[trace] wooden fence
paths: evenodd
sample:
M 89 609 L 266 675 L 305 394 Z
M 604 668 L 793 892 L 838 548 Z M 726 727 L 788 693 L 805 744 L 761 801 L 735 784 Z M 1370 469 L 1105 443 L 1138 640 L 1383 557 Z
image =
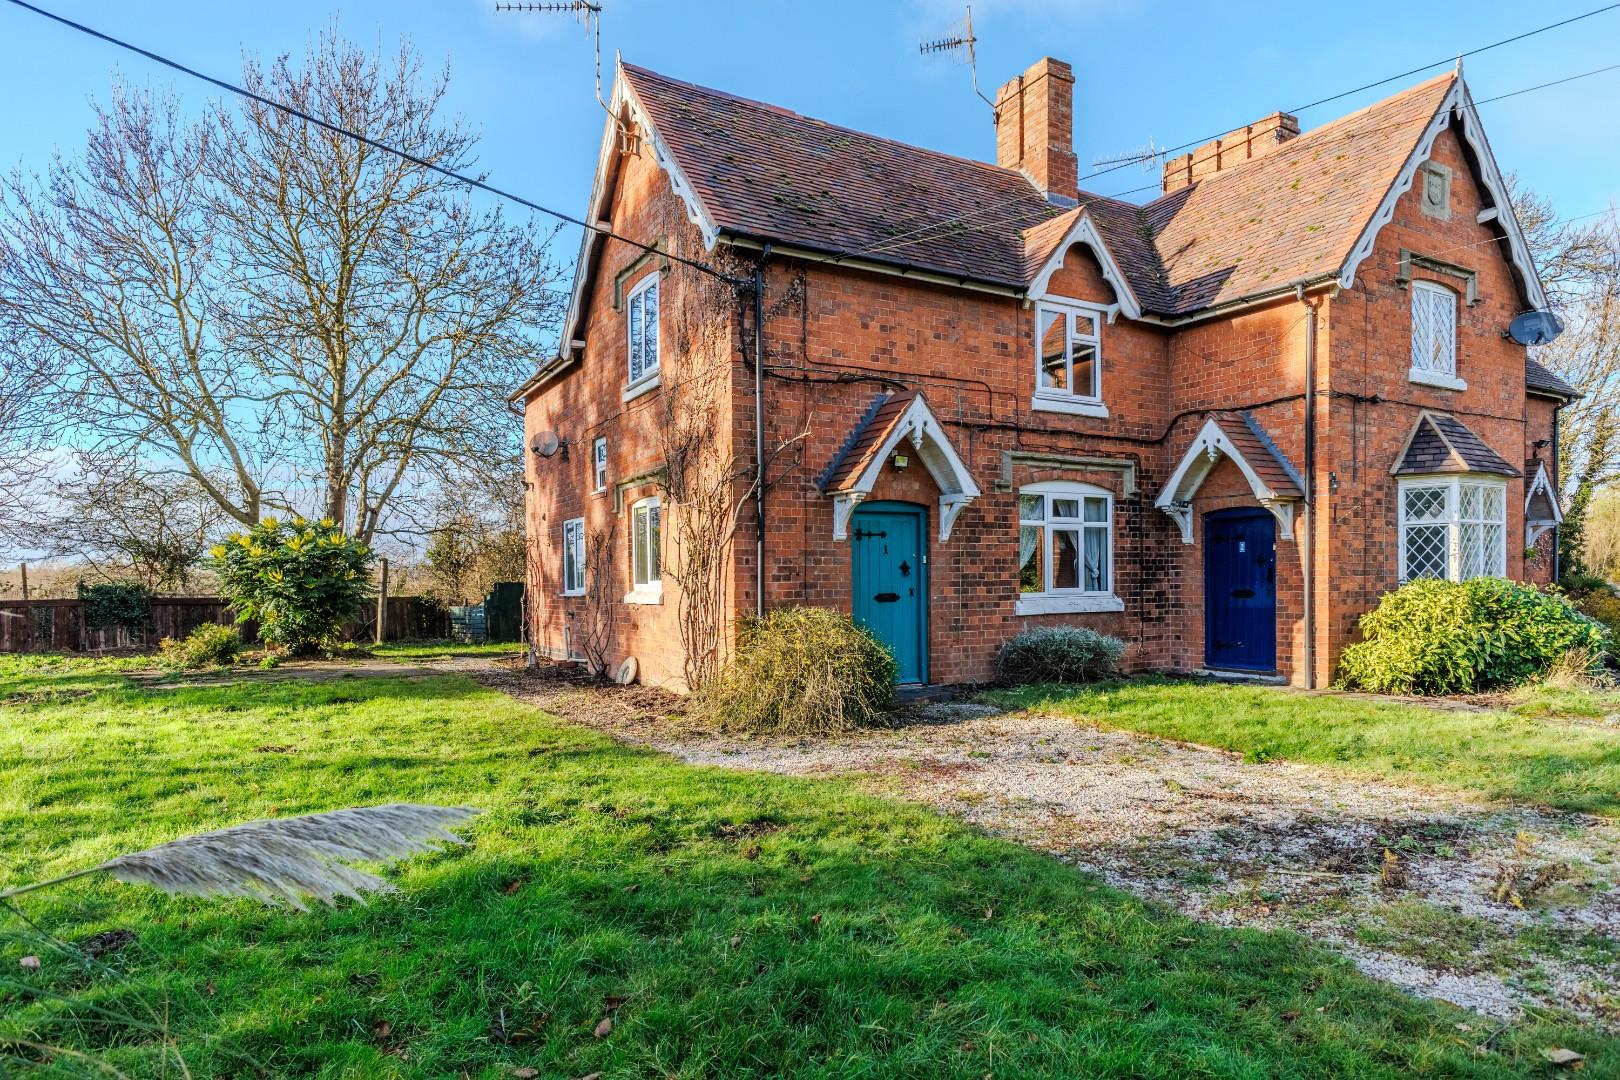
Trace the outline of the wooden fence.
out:
M 224 600 L 217 597 L 153 597 L 149 620 L 143 627 L 131 628 L 122 626 L 91 628 L 84 625 L 82 602 L 78 599 L 0 600 L 0 652 L 93 652 L 152 646 L 165 637 L 182 638 L 204 623 L 234 625 L 235 619 Z M 438 639 L 450 637 L 449 613 L 428 597 L 400 596 L 388 598 L 386 640 Z M 363 607 L 362 615 L 346 626 L 343 632 L 348 639 L 369 642 L 375 638 L 375 604 L 370 602 Z M 256 641 L 255 626 L 249 623 L 242 626 L 244 641 Z

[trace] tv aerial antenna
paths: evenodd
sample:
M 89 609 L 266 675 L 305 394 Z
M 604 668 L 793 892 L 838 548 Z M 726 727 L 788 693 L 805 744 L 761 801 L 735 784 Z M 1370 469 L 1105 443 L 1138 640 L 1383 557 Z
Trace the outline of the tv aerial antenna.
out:
M 1148 143 L 1133 150 L 1111 155 L 1099 156 L 1092 161 L 1093 168 L 1116 166 L 1139 165 L 1149 172 L 1160 166 L 1167 151 L 1157 146 L 1155 141 L 1150 139 Z
M 622 150 L 633 152 L 637 143 L 631 132 L 619 117 L 615 116 L 612 109 L 602 95 L 602 76 L 601 19 L 603 4 L 598 0 L 553 0 L 553 2 L 497 2 L 494 9 L 498 13 L 540 14 L 561 14 L 574 16 L 592 38 L 595 58 L 595 92 L 598 103 L 613 121 L 620 136 Z
M 976 57 L 977 40 L 973 26 L 971 5 L 966 5 L 966 19 L 945 36 L 920 42 L 919 52 L 923 57 L 937 56 L 951 57 L 969 65 L 974 93 L 994 109 L 996 104 L 981 91 L 977 80 Z

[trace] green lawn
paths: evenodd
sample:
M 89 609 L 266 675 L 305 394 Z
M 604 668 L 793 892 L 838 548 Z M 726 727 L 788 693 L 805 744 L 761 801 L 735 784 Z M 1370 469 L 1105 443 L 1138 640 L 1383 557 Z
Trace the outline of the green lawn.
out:
M 1616 1075 L 1620 1041 L 1540 1017 L 1509 1026 L 1486 1053 L 1472 1049 L 1495 1025 L 1447 1007 L 1422 1003 L 1359 976 L 1344 960 L 1291 936 L 1202 926 L 1140 903 L 1054 861 L 915 807 L 862 795 L 849 785 L 682 766 L 664 755 L 621 747 L 454 676 L 158 689 L 102 685 L 76 697 L 15 697 L 0 718 L 0 881 L 12 884 L 70 870 L 127 850 L 240 820 L 400 799 L 481 806 L 465 847 L 403 865 L 398 894 L 301 916 L 241 901 L 174 900 L 145 889 L 91 880 L 26 898 L 26 915 L 64 940 L 127 928 L 135 941 L 89 967 L 8 919 L 0 954 L 0 1073 L 49 1046 L 87 1055 L 133 1076 L 189 1076 L 504 1077 L 525 1066 L 545 1077 L 1105 1077 L 1525 1076 L 1548 1071 L 1539 1051 L 1564 1045 L 1588 1054 L 1587 1076 Z M 87 1061 L 59 1054 L 45 1075 L 90 1075 Z M 0 664 L 0 699 L 13 679 L 44 676 Z M 42 955 L 43 971 L 23 972 L 18 956 Z
M 370 647 L 370 651 L 377 656 L 401 659 L 423 659 L 457 657 L 497 657 L 522 655 L 523 649 L 522 643 L 491 643 L 473 644 L 448 640 L 393 641 Z
M 1166 679 L 1141 679 L 1082 688 L 1026 687 L 991 694 L 998 703 L 1074 718 L 1089 723 L 1233 750 L 1253 760 L 1285 759 L 1333 767 L 1341 771 L 1405 780 L 1570 810 L 1620 816 L 1620 728 L 1570 720 L 1620 712 L 1615 696 L 1571 691 L 1533 691 L 1520 695 L 1509 707 L 1492 711 L 1435 708 L 1345 695 L 1299 693 L 1276 688 Z

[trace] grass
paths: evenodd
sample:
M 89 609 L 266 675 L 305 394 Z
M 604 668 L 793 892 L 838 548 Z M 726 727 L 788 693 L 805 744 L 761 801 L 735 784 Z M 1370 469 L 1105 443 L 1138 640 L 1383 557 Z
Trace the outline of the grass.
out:
M 1212 684 L 1200 681 L 1146 678 L 1084 687 L 1023 687 L 990 695 L 1000 704 L 1069 717 L 1099 726 L 1150 734 L 1234 751 L 1252 762 L 1288 760 L 1332 767 L 1339 771 L 1419 783 L 1568 810 L 1620 817 L 1620 730 L 1566 721 L 1579 701 L 1593 709 L 1593 696 L 1569 690 L 1524 698 L 1510 708 L 1488 710 L 1439 708 L 1345 695 L 1300 693 L 1277 688 Z
M 397 659 L 423 659 L 457 657 L 499 657 L 520 655 L 524 649 L 522 643 L 468 643 L 449 640 L 417 640 L 413 641 L 398 641 L 369 646 L 370 651 L 376 656 Z
M 1140 902 L 1060 863 L 919 808 L 863 795 L 850 785 L 684 766 L 662 754 L 626 748 L 454 676 L 140 689 L 111 679 L 80 697 L 9 704 L 0 733 L 0 881 L 26 882 L 181 835 L 253 818 L 396 800 L 479 805 L 467 846 L 403 864 L 393 896 L 300 916 L 246 902 L 185 900 L 93 879 L 27 898 L 26 915 L 61 940 L 129 929 L 133 942 L 88 966 L 10 920 L 0 925 L 0 1055 L 35 1059 L 38 1044 L 86 1055 L 133 1076 L 178 1075 L 177 1054 L 193 1076 L 498 1078 L 527 1067 L 546 1077 L 1123 1077 L 1522 1076 L 1546 1069 L 1539 1050 L 1564 1045 L 1588 1055 L 1587 1075 L 1616 1074 L 1620 1041 L 1547 1018 L 1525 1018 L 1482 1053 L 1456 1025 L 1477 1017 L 1407 997 L 1359 975 L 1344 959 L 1289 935 L 1200 925 Z M 59 1054 L 43 1075 L 86 1075 L 87 1061 Z M 43 970 L 19 973 L 17 956 L 40 954 Z

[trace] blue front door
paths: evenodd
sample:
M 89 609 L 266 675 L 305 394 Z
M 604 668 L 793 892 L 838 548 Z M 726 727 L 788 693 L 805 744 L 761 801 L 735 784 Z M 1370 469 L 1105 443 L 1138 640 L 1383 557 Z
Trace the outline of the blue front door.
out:
M 904 503 L 875 503 L 860 508 L 853 514 L 849 531 L 852 547 L 853 618 L 893 652 L 898 668 L 899 683 L 926 683 L 926 574 L 924 543 L 924 510 Z
M 1267 511 L 1242 509 L 1206 513 L 1204 533 L 1205 548 L 1206 664 L 1212 668 L 1273 672 L 1276 666 L 1275 518 Z

